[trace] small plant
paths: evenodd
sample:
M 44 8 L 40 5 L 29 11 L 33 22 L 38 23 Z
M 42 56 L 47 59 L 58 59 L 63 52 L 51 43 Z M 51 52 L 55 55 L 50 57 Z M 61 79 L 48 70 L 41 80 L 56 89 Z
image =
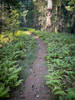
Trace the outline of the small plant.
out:
M 12 88 L 18 86 L 21 82 L 23 80 L 19 80 L 19 76 L 18 75 L 21 70 L 20 66 L 18 69 L 18 66 L 17 66 L 15 61 L 10 61 L 7 59 L 5 59 L 4 63 L 0 64 L 0 97 L 3 98 L 4 97 L 8 97 L 9 96 L 8 92 L 9 94 L 10 88 Z

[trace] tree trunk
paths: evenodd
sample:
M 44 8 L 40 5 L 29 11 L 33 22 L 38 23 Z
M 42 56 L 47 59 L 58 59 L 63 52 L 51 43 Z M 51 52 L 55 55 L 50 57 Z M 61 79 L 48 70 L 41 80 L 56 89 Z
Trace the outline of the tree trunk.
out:
M 46 16 L 46 28 L 45 26 L 46 32 L 48 30 L 49 31 L 51 27 L 51 21 L 52 13 L 51 15 L 52 5 L 52 0 L 48 0 L 47 11 L 48 9 Z
M 48 0 L 48 4 L 47 9 L 50 9 L 51 11 L 52 7 L 52 0 Z

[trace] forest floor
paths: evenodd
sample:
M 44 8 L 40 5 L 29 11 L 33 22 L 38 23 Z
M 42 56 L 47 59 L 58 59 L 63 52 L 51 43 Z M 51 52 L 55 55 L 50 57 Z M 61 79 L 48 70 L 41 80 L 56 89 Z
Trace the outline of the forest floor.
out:
M 46 65 L 45 61 L 45 57 L 47 53 L 46 52 L 46 47 L 42 40 L 40 40 L 38 36 L 33 35 L 35 38 L 37 42 L 38 48 L 36 57 L 34 61 L 29 70 L 31 74 L 29 74 L 27 78 L 23 87 L 25 88 L 23 92 L 17 97 L 19 98 L 11 99 L 12 100 L 53 100 L 52 97 L 52 95 L 49 88 L 45 85 L 45 75 L 49 74 L 48 73 L 47 65 Z M 31 33 L 30 34 L 31 36 Z

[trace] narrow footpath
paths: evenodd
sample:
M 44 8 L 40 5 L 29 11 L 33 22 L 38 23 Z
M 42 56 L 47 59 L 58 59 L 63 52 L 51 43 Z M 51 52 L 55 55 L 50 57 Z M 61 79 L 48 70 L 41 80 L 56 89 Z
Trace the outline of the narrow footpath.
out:
M 21 92 L 21 94 L 16 93 L 14 97 L 15 98 L 9 99 L 12 100 L 53 100 L 53 97 L 51 93 L 49 88 L 45 85 L 45 75 L 49 74 L 48 73 L 48 70 L 46 65 L 45 62 L 46 51 L 46 47 L 42 40 L 39 39 L 41 38 L 37 37 L 39 36 L 33 35 L 35 38 L 37 42 L 38 48 L 37 54 L 35 59 L 34 62 L 29 69 L 30 74 L 28 76 L 25 82 L 25 84 L 23 84 L 24 90 L 25 91 Z M 28 34 L 31 35 L 31 33 Z
M 23 95 L 25 97 L 21 100 L 52 100 L 50 96 L 50 90 L 46 87 L 45 82 L 45 75 L 49 74 L 48 73 L 48 70 L 45 63 L 46 49 L 46 48 L 43 42 L 41 42 L 43 41 L 39 39 L 39 37 L 34 35 L 38 45 L 38 49 L 37 56 L 32 66 L 31 71 L 32 69 L 32 74 L 29 75 L 26 81 L 25 86 L 25 91 Z

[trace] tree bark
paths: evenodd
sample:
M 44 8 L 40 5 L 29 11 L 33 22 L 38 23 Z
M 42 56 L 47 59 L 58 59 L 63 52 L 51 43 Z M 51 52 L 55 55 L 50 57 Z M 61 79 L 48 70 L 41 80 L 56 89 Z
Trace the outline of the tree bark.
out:
M 48 30 L 49 31 L 52 23 L 51 22 L 52 13 L 51 15 L 52 6 L 53 4 L 52 5 L 52 0 L 48 0 L 47 11 L 48 9 L 46 16 L 46 25 L 45 30 L 47 31 Z
M 52 1 L 53 0 L 48 0 L 47 10 L 48 9 L 52 10 L 50 9 L 52 9 L 52 4 L 53 6 Z

